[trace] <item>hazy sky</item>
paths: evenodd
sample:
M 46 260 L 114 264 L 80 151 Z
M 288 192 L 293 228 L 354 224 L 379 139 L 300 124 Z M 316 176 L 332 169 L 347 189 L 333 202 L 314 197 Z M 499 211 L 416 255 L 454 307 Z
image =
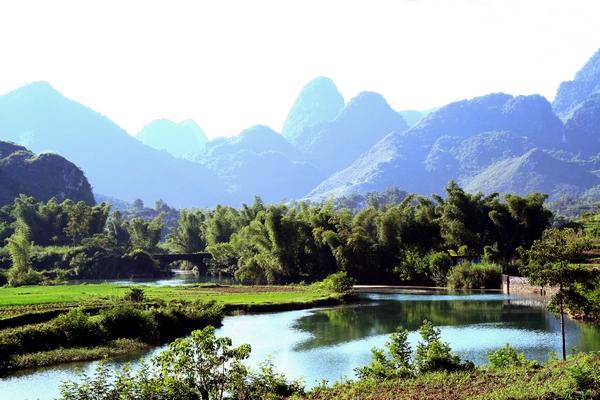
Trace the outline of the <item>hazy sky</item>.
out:
M 261 122 L 279 130 L 301 86 L 318 75 L 331 76 L 347 100 L 364 89 L 381 92 L 395 109 L 424 109 L 461 99 L 498 91 L 514 94 L 540 93 L 552 100 L 559 82 L 572 78 L 575 72 L 600 46 L 600 0 L 422 0 L 362 1 L 340 0 L 141 1 L 23 0 L 0 2 L 0 94 L 32 81 L 46 80 L 63 93 L 103 113 L 133 134 L 153 118 L 195 119 L 211 137 L 235 134 L 244 128 Z

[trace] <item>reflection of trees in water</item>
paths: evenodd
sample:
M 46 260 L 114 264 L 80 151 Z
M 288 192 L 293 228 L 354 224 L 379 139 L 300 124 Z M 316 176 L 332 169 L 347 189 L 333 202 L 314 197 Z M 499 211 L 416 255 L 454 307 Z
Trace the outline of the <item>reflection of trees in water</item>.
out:
M 307 350 L 324 346 L 335 345 L 372 336 L 391 333 L 399 324 L 412 331 L 417 330 L 425 319 L 431 320 L 435 326 L 463 326 L 486 323 L 502 323 L 504 327 L 529 330 L 553 331 L 553 323 L 543 309 L 510 304 L 509 302 L 493 301 L 462 301 L 383 301 L 369 305 L 346 306 L 316 311 L 297 320 L 294 328 L 311 334 L 312 338 L 297 345 L 294 350 Z

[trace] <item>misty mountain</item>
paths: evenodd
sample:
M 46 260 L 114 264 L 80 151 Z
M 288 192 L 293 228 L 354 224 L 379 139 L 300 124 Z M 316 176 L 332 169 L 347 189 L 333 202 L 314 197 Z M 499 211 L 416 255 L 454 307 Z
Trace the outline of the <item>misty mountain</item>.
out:
M 327 173 L 334 172 L 349 165 L 361 154 L 366 151 L 378 141 L 390 132 L 401 132 L 407 129 L 407 124 L 399 113 L 393 110 L 381 95 L 373 92 L 362 92 L 350 101 L 333 121 L 316 125 L 305 130 L 302 134 L 305 140 L 301 148 L 310 155 L 312 161 L 322 170 Z
M 425 117 L 432 112 L 437 110 L 437 108 L 426 110 L 425 111 L 411 110 L 403 110 L 399 112 L 409 127 L 413 127 Z
M 36 155 L 24 147 L 8 142 L 0 141 L 0 205 L 12 204 L 15 198 L 22 194 L 31 196 L 40 201 L 46 201 L 54 197 L 59 201 L 70 199 L 76 202 L 83 201 L 90 205 L 95 203 L 90 184 L 81 170 L 75 165 L 61 156 L 54 154 L 44 154 Z
M 85 173 L 96 192 L 130 201 L 138 197 L 150 204 L 160 197 L 172 205 L 185 206 L 211 205 L 227 200 L 224 187 L 214 175 L 204 167 L 195 163 L 175 158 L 164 151 L 159 151 L 144 145 L 106 117 L 83 105 L 65 97 L 45 82 L 35 82 L 0 97 L 0 139 L 12 141 L 26 146 L 36 152 L 55 152 L 76 163 Z
M 195 159 L 220 176 L 227 186 L 228 190 L 232 197 L 237 203 L 248 202 L 256 195 L 260 195 L 265 201 L 274 202 L 299 198 L 305 194 L 326 176 L 309 161 L 307 155 L 290 144 L 284 137 L 267 126 L 258 125 L 242 131 L 239 135 L 229 138 L 221 138 L 211 141 L 206 145 L 202 154 Z
M 191 158 L 201 152 L 208 140 L 204 132 L 194 120 L 185 120 L 179 123 L 176 123 L 168 119 L 160 119 L 151 122 L 144 126 L 136 136 L 141 142 L 157 150 L 164 150 L 176 157 L 183 158 Z
M 288 114 L 282 130 L 282 134 L 289 142 L 298 147 L 303 148 L 306 142 L 310 142 L 310 138 L 304 132 L 308 129 L 318 124 L 331 121 L 340 113 L 344 106 L 344 99 L 331 79 L 324 77 L 318 77 L 304 86 Z
M 561 83 L 558 90 L 553 103 L 553 107 L 556 113 L 565 121 L 571 118 L 575 111 L 594 94 L 600 93 L 600 48 L 576 74 L 573 80 Z
M 540 192 L 549 194 L 549 200 L 557 200 L 565 196 L 576 196 L 582 194 L 588 189 L 600 183 L 599 177 L 574 164 L 558 160 L 538 149 L 533 149 L 520 156 L 510 158 L 494 163 L 471 180 L 464 189 L 471 192 L 482 192 L 488 194 L 492 192 L 526 194 L 533 192 Z
M 600 153 L 600 92 L 591 96 L 576 109 L 566 123 L 566 134 L 568 149 L 576 154 L 580 156 L 587 157 Z
M 479 173 L 493 162 L 508 156 L 517 155 L 534 147 L 556 149 L 561 147 L 565 132 L 563 124 L 556 116 L 547 100 L 537 95 L 515 97 L 500 93 L 452 103 L 432 113 L 406 132 L 396 131 L 387 135 L 348 167 L 332 175 L 311 192 L 309 197 L 315 199 L 379 190 L 392 186 L 397 186 L 408 191 L 426 194 L 440 191 L 449 180 L 462 177 L 463 181 Z

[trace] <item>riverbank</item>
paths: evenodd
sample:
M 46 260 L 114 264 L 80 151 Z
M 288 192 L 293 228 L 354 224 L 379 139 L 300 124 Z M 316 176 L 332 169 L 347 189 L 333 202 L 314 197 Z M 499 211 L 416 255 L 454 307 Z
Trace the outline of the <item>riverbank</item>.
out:
M 565 362 L 553 360 L 541 365 L 537 364 L 520 366 L 512 365 L 502 368 L 478 367 L 471 371 L 451 372 L 434 372 L 401 379 L 394 379 L 386 381 L 364 380 L 337 383 L 330 387 L 316 388 L 301 398 L 307 400 L 384 400 L 388 399 L 403 400 L 467 400 L 480 400 L 537 399 L 593 399 L 600 398 L 600 356 L 582 353 L 574 356 Z
M 72 361 L 86 361 L 124 354 L 154 345 L 167 342 L 210 324 L 218 326 L 224 316 L 244 312 L 266 312 L 292 310 L 339 304 L 345 300 L 347 296 L 313 285 L 275 286 L 242 286 L 196 285 L 165 287 L 143 286 L 142 298 L 132 302 L 129 298 L 133 289 L 129 286 L 123 287 L 107 284 L 85 284 L 81 285 L 39 286 L 0 289 L 0 371 L 5 373 L 25 368 L 45 366 Z M 72 324 L 72 314 L 82 320 Z

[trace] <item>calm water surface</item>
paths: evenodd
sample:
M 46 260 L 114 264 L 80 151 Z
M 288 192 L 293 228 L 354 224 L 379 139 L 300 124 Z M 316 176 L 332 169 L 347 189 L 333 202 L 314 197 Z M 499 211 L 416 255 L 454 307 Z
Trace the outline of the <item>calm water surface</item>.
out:
M 559 321 L 533 300 L 498 294 L 470 294 L 456 295 L 405 291 L 401 293 L 370 293 L 362 295 L 362 301 L 351 305 L 296 311 L 226 317 L 217 334 L 232 337 L 234 345 L 248 343 L 253 347 L 249 363 L 253 365 L 269 357 L 278 369 L 291 378 L 302 378 L 309 387 L 324 380 L 333 381 L 354 376 L 353 369 L 369 362 L 372 346 L 383 346 L 389 335 L 399 324 L 410 330 L 409 340 L 414 347 L 418 339 L 417 328 L 426 317 L 442 330 L 442 338 L 450 343 L 453 349 L 463 357 L 479 364 L 486 362 L 486 353 L 508 343 L 526 353 L 528 357 L 544 360 L 550 351 L 560 351 Z M 77 379 L 77 371 L 93 372 L 96 362 L 66 364 L 56 367 L 24 372 L 0 380 L 0 399 L 52 399 L 59 395 L 59 383 L 66 379 Z M 569 350 L 600 350 L 600 329 L 568 320 L 566 327 Z M 115 368 L 128 361 L 135 362 L 142 354 L 110 361 Z M 143 354 L 147 358 L 160 351 L 162 347 Z

